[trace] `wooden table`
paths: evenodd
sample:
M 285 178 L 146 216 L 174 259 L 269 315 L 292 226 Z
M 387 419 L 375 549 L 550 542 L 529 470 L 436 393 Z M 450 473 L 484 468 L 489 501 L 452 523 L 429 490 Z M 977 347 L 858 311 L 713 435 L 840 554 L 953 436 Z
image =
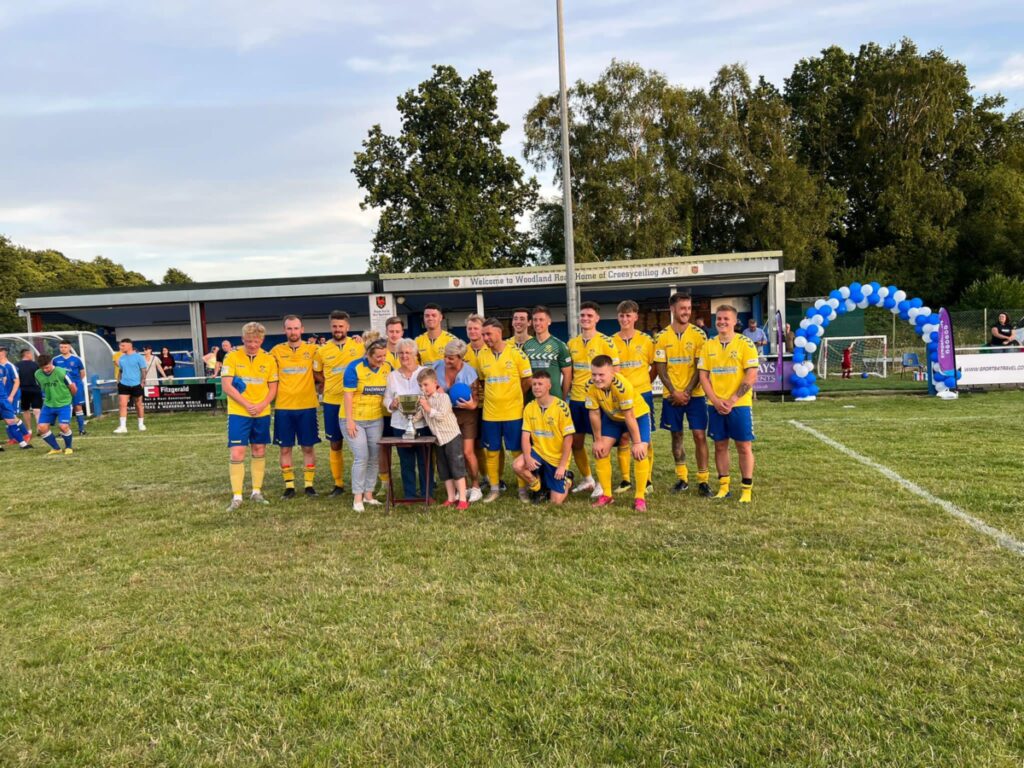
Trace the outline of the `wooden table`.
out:
M 426 507 L 430 505 L 431 496 L 395 499 L 393 490 L 392 447 L 418 448 L 424 452 L 425 464 L 425 477 L 430 479 L 433 475 L 433 448 L 437 443 L 436 436 L 430 435 L 409 439 L 399 436 L 392 436 L 382 437 L 379 441 L 380 459 L 388 478 L 386 492 L 385 513 L 389 512 L 393 504 L 423 503 Z M 428 479 L 425 484 L 428 489 L 431 484 Z

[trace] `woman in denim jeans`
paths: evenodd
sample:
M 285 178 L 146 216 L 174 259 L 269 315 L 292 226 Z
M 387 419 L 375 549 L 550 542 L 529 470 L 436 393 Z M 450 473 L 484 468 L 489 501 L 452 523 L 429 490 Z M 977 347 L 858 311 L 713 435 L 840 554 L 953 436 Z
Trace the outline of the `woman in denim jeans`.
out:
M 381 505 L 373 496 L 379 469 L 379 443 L 383 429 L 383 419 L 387 412 L 384 406 L 384 397 L 388 373 L 392 370 L 386 361 L 387 353 L 386 341 L 378 339 L 367 344 L 365 357 L 354 361 L 347 367 L 344 376 L 345 422 L 344 426 L 354 458 L 351 473 L 351 483 L 354 496 L 352 509 L 361 513 L 367 505 Z
M 422 369 L 418 361 L 418 352 L 415 341 L 411 339 L 402 339 L 396 344 L 395 353 L 399 362 L 399 368 L 392 370 L 388 377 L 384 403 L 391 414 L 390 419 L 391 435 L 402 436 L 410 419 L 400 411 L 399 395 L 410 395 L 421 396 L 417 375 Z M 426 474 L 426 464 L 423 451 L 416 447 L 398 447 L 398 452 L 401 470 L 403 496 L 408 499 L 433 495 L 433 470 L 428 478 Z M 417 436 L 427 436 L 431 435 L 421 411 L 417 411 L 413 421 Z

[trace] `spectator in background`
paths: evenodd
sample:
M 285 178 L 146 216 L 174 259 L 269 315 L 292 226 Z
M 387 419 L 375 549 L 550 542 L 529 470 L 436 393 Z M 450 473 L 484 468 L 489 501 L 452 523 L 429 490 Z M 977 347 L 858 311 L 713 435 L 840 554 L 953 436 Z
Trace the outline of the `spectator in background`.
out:
M 118 382 L 117 387 L 119 406 L 119 426 L 114 430 L 114 434 L 124 434 L 128 431 L 126 425 L 128 404 L 134 399 L 138 422 L 138 431 L 146 431 L 144 420 L 143 389 L 142 385 L 146 370 L 144 357 L 134 350 L 132 339 L 124 338 L 119 341 L 120 352 L 117 363 Z
M 174 358 L 167 347 L 163 347 L 160 354 L 159 361 L 167 377 L 173 377 L 176 363 Z
M 991 329 L 991 335 L 989 346 L 995 347 L 1006 346 L 1020 346 L 1013 334 L 1014 329 L 1006 312 L 1000 312 L 997 317 L 996 322 Z
M 155 384 L 166 375 L 158 357 L 154 355 L 151 346 L 147 345 L 144 348 L 143 357 L 146 365 L 144 379 L 144 384 Z
M 762 329 L 758 327 L 757 319 L 751 317 L 748 321 L 748 326 L 742 332 L 745 337 L 753 343 L 759 355 L 767 354 L 768 340 L 766 335 Z
M 790 323 L 786 323 L 784 337 L 785 343 L 785 354 L 791 354 L 794 352 L 795 344 L 795 333 L 792 331 Z
M 224 359 L 233 349 L 231 342 L 226 339 L 222 341 L 221 348 L 216 353 L 216 360 L 214 372 L 213 376 L 219 376 L 223 365 Z
M 203 357 L 205 368 L 207 375 L 214 375 L 216 370 L 217 364 L 216 360 L 218 349 L 216 346 L 211 346 L 208 354 Z
M 33 351 L 27 348 L 21 352 L 21 359 L 16 366 L 19 374 L 19 378 L 22 383 L 20 400 L 23 421 L 30 434 L 33 429 L 33 425 L 37 423 L 42 405 L 42 392 L 35 378 L 35 372 L 40 368 L 33 358 Z

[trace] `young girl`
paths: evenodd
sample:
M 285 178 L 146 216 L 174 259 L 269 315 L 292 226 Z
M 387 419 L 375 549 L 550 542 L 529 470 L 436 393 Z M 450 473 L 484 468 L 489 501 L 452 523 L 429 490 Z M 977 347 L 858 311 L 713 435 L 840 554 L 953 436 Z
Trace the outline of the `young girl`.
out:
M 462 436 L 448 396 L 440 390 L 436 372 L 431 368 L 423 368 L 416 377 L 421 391 L 420 406 L 425 416 L 428 427 L 437 439 L 436 456 L 439 477 L 444 481 L 447 495 L 446 507 L 456 506 L 460 511 L 469 508 L 466 496 L 466 470 L 462 442 Z

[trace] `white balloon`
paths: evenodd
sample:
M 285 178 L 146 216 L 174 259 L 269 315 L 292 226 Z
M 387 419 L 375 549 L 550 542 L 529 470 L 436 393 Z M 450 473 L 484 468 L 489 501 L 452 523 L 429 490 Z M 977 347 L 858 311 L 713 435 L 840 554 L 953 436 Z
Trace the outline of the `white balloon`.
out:
M 838 299 L 831 298 L 826 302 L 833 310 L 838 307 L 840 303 Z
M 860 302 L 857 303 L 857 307 L 862 309 L 867 307 L 869 306 L 869 302 L 867 298 L 863 298 Z
M 814 308 L 819 309 L 826 304 L 826 300 L 824 299 L 819 299 L 814 302 Z
M 838 315 L 834 308 L 833 310 L 829 317 L 829 322 L 834 321 L 837 317 Z
M 906 300 L 906 292 L 901 290 L 897 290 L 892 297 L 896 302 L 897 304 L 902 301 Z
M 805 329 L 811 324 L 811 323 L 810 319 L 805 317 L 800 322 L 799 327 Z
M 891 314 L 898 315 L 899 311 L 898 307 L 894 306 L 890 309 Z
M 816 326 L 820 326 L 823 322 L 823 318 L 820 314 L 813 316 L 810 320 L 811 324 Z
M 849 298 L 850 294 L 850 290 L 848 286 L 844 286 L 838 289 L 841 296 L 844 300 Z
M 871 295 L 874 291 L 873 287 L 869 284 L 864 284 L 862 287 L 862 292 L 865 297 Z
M 817 344 L 813 342 L 809 341 L 805 344 L 805 348 L 807 352 L 812 353 L 817 350 Z
M 796 347 L 801 348 L 805 347 L 807 343 L 806 337 L 798 336 L 795 339 L 794 343 Z
M 928 307 L 924 306 L 920 308 L 920 314 L 922 314 L 930 317 L 931 313 L 932 315 L 932 310 Z
M 913 324 L 916 318 L 920 313 L 920 309 L 911 307 L 908 311 L 909 320 Z
M 937 392 L 945 392 L 948 388 L 943 381 L 937 380 L 933 382 L 935 388 Z
M 853 301 L 848 298 L 845 301 L 846 308 L 848 312 L 854 310 L 857 306 Z
M 889 293 L 888 287 L 880 286 L 876 294 L 883 300 L 888 297 Z

